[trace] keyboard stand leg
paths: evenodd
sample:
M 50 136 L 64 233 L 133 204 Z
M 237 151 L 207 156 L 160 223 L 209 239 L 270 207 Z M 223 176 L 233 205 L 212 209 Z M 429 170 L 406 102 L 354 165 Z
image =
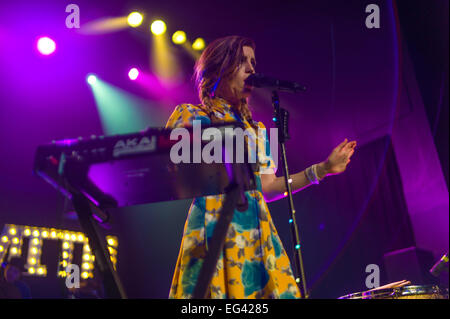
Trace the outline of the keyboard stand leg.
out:
M 105 238 L 99 234 L 98 228 L 92 214 L 89 202 L 89 200 L 81 194 L 73 194 L 72 201 L 78 217 L 82 230 L 89 240 L 89 246 L 95 257 L 96 263 L 103 280 L 104 290 L 106 298 L 120 299 L 125 299 L 127 298 L 119 277 L 116 271 L 114 270 L 106 244 Z

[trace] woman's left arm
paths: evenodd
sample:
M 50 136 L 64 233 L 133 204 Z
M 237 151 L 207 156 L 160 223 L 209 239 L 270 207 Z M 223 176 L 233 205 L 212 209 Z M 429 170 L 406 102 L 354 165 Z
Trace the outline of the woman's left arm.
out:
M 348 142 L 346 138 L 341 144 L 334 148 L 327 160 L 316 165 L 317 170 L 316 171 L 318 179 L 321 180 L 326 176 L 339 174 L 344 172 L 355 150 L 356 145 L 356 141 Z M 261 174 L 261 179 L 262 189 L 264 197 L 267 202 L 275 201 L 284 197 L 284 193 L 287 191 L 284 176 L 277 177 L 274 173 L 270 174 Z M 289 176 L 292 180 L 291 187 L 293 193 L 302 190 L 313 183 L 307 178 L 305 170 Z

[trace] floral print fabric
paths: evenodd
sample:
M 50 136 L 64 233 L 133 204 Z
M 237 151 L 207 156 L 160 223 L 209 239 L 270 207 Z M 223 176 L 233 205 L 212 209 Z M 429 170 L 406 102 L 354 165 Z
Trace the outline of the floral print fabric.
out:
M 217 264 L 209 289 L 209 298 L 227 298 L 231 299 L 256 298 L 300 298 L 300 292 L 293 276 L 290 262 L 275 228 L 261 190 L 260 172 L 266 170 L 274 171 L 275 165 L 272 159 L 263 152 L 258 152 L 258 157 L 267 156 L 260 161 L 261 168 L 259 172 L 255 172 L 258 189 L 246 192 L 246 196 L 249 204 L 248 209 L 244 212 L 235 211 L 225 241 L 223 250 Z M 169 295 L 169 298 L 191 298 L 202 264 L 218 219 L 225 195 L 215 195 L 195 198 L 190 207 Z M 177 106 L 167 122 L 166 128 L 184 127 L 192 125 L 193 120 L 200 120 L 204 124 L 211 124 L 209 117 L 200 107 L 190 104 L 182 104 Z M 214 99 L 215 107 L 220 111 L 214 111 L 216 116 L 224 121 L 233 122 L 239 120 L 235 115 L 230 106 L 223 99 Z M 255 133 L 253 141 L 264 149 L 268 146 L 267 142 L 257 138 Z M 246 128 L 252 128 L 248 121 L 242 121 Z M 258 121 L 258 128 L 266 129 L 262 123 Z

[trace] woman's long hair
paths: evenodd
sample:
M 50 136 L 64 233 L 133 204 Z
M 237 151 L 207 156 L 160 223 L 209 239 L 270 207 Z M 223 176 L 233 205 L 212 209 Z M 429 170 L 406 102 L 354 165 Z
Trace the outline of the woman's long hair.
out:
M 243 58 L 243 47 L 248 46 L 255 50 L 255 45 L 254 41 L 248 38 L 239 36 L 230 36 L 217 39 L 207 46 L 196 63 L 194 68 L 195 70 L 194 75 L 202 108 L 210 117 L 213 123 L 218 120 L 213 111 L 223 111 L 214 108 L 212 101 L 215 95 L 215 91 L 220 81 L 228 79 L 237 69 Z M 247 120 L 252 126 L 254 125 L 251 112 L 248 107 L 248 103 L 246 99 L 242 99 L 240 105 L 235 109 L 243 120 Z

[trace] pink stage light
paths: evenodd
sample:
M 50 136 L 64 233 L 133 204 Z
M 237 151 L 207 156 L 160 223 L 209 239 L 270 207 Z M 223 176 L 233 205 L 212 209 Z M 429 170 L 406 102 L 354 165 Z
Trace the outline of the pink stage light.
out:
M 44 55 L 48 55 L 52 54 L 55 50 L 56 49 L 56 45 L 54 41 L 48 37 L 40 37 L 37 43 L 37 48 L 40 53 Z
M 133 68 L 129 71 L 128 75 L 131 80 L 136 80 L 139 75 L 139 72 L 137 68 Z

